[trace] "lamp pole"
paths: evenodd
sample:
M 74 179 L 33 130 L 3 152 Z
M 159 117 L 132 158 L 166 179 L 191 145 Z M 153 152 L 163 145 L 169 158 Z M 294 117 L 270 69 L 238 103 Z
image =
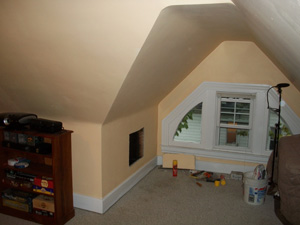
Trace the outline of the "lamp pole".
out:
M 278 116 L 278 120 L 276 124 L 275 125 L 275 131 L 274 142 L 273 155 L 272 170 L 271 181 L 271 185 L 274 185 L 274 176 L 275 166 L 277 166 L 277 161 L 276 161 L 278 157 L 278 148 L 280 132 L 280 128 L 281 110 L 281 102 L 282 88 L 287 87 L 290 85 L 287 83 L 280 83 L 273 87 L 277 88 L 278 92 L 279 100 L 278 109 L 275 109 L 275 112 L 276 110 Z

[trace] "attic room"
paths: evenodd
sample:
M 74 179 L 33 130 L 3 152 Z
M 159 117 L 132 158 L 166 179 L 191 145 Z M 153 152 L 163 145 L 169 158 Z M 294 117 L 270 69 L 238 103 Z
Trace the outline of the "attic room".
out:
M 266 93 L 269 88 L 280 83 L 291 84 L 283 92 L 284 104 L 282 118 L 293 134 L 300 134 L 300 74 L 300 47 L 299 43 L 300 23 L 300 4 L 298 0 L 279 1 L 211 0 L 99 1 L 29 1 L 1 1 L 0 6 L 0 63 L 1 95 L 0 102 L 1 112 L 18 112 L 35 113 L 38 117 L 62 122 L 65 129 L 72 130 L 72 167 L 74 207 L 98 213 L 104 213 L 137 183 L 158 165 L 168 164 L 174 157 L 186 168 L 203 169 L 216 172 L 247 171 L 261 163 L 266 164 L 271 153 L 267 146 L 268 115 Z M 258 96 L 254 101 L 259 105 L 253 116 L 253 128 L 259 131 L 249 139 L 249 149 L 239 152 L 234 148 L 219 149 L 214 147 L 218 140 L 215 134 L 217 110 L 215 102 L 219 93 L 234 93 Z M 188 111 L 203 101 L 202 116 L 207 116 L 201 127 L 201 144 L 197 145 L 182 142 L 174 144 L 173 136 L 180 121 Z M 143 155 L 129 166 L 129 136 L 143 129 Z M 276 104 L 276 90 L 271 90 L 270 104 Z

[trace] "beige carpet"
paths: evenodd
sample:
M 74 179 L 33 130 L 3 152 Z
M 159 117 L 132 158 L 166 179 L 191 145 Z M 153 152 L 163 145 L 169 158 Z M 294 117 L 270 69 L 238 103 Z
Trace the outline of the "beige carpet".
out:
M 282 224 L 275 215 L 273 197 L 267 196 L 264 204 L 259 206 L 253 206 L 248 204 L 243 201 L 243 190 L 241 181 L 226 179 L 226 186 L 215 187 L 213 183 L 205 182 L 201 182 L 203 187 L 199 187 L 194 179 L 190 178 L 188 170 L 178 170 L 178 177 L 173 177 L 171 169 L 165 169 L 157 168 L 152 171 L 103 215 L 78 209 L 75 209 L 76 216 L 66 224 L 69 225 L 122 225 L 153 225 L 223 225 L 278 225 Z M 0 225 L 32 225 L 36 223 L 29 222 L 0 214 Z

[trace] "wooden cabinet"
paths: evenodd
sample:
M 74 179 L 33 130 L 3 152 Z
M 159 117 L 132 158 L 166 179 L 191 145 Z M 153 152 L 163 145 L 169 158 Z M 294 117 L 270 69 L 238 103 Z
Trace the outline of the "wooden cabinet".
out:
M 28 220 L 43 224 L 64 224 L 74 216 L 72 178 L 71 143 L 71 135 L 72 131 L 67 130 L 63 130 L 56 133 L 42 133 L 26 130 L 7 130 L 0 127 L 0 186 L 1 196 L 0 213 L 6 214 Z M 33 199 L 41 195 L 47 196 L 54 201 L 54 212 L 49 216 L 46 211 L 24 210 L 17 209 L 13 206 L 7 206 L 7 199 L 2 195 L 8 190 L 12 190 L 30 195 Z M 42 185 L 41 189 L 35 189 L 34 182 L 30 184 L 20 181 L 20 178 L 11 177 L 10 174 L 27 175 L 40 179 L 43 181 L 47 180 L 51 182 L 52 188 L 44 188 L 48 186 Z M 9 165 L 8 160 L 13 159 L 19 157 L 29 160 L 29 166 L 24 168 L 19 168 Z M 36 142 L 30 143 L 28 141 L 36 140 Z

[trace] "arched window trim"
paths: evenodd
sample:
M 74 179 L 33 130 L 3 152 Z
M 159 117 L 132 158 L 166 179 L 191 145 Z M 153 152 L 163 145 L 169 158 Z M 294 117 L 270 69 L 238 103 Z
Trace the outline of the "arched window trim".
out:
M 262 163 L 266 163 L 270 153 L 266 148 L 269 110 L 267 108 L 266 96 L 267 90 L 271 87 L 268 85 L 244 84 L 229 83 L 203 82 L 162 121 L 162 153 L 177 153 L 192 154 L 197 156 L 219 158 L 231 160 L 238 160 Z M 218 113 L 217 110 L 217 98 L 218 93 L 243 94 L 249 94 L 254 96 L 253 127 L 253 134 L 251 141 L 250 150 L 242 152 L 235 149 L 221 147 L 216 145 L 216 125 Z M 186 113 L 202 101 L 202 118 L 201 131 L 202 135 L 200 144 L 195 143 L 175 142 L 173 137 L 179 123 Z M 300 134 L 300 119 L 287 104 L 282 109 L 281 114 L 293 134 Z M 278 96 L 275 90 L 272 89 L 269 93 L 269 99 L 270 107 L 278 107 Z

